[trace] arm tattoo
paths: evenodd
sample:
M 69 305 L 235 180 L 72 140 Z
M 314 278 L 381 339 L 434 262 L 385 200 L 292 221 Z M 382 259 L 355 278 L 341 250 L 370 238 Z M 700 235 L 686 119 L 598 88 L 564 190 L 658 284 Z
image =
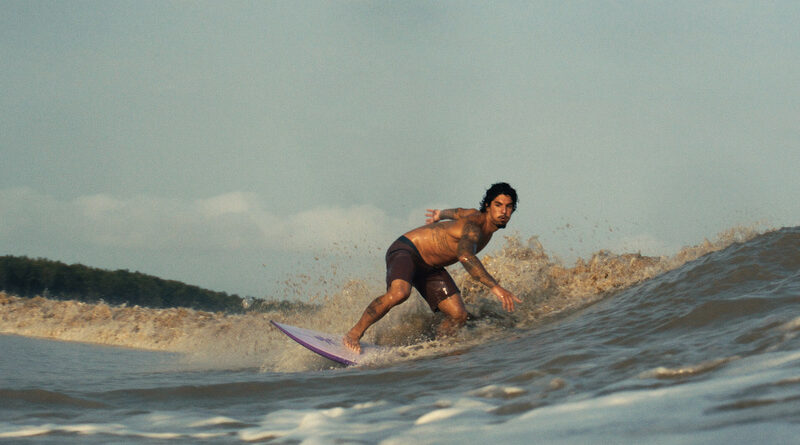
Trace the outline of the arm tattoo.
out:
M 498 284 L 496 280 L 491 276 L 479 260 L 474 254 L 466 257 L 462 257 L 461 262 L 464 267 L 471 276 L 486 286 L 492 288 Z
M 458 209 L 445 209 L 440 211 L 439 215 L 439 219 L 442 220 L 446 219 L 455 220 L 457 217 Z
M 456 208 L 449 209 L 440 210 L 439 219 L 441 220 L 446 219 L 457 220 L 465 217 L 476 211 L 470 209 Z
M 480 230 L 476 225 L 472 224 L 465 225 L 463 234 L 458 244 L 458 254 L 459 260 L 467 272 L 474 278 L 488 287 L 491 288 L 498 284 L 496 280 L 491 276 L 480 261 L 475 254 L 477 244 L 479 240 Z

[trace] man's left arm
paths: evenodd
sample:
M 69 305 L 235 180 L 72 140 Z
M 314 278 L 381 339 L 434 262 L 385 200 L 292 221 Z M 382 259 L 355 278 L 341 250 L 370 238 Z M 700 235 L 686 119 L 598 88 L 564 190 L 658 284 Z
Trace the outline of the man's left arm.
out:
M 458 243 L 458 259 L 468 273 L 474 278 L 489 288 L 494 295 L 500 299 L 504 309 L 510 312 L 514 310 L 514 302 L 522 302 L 514 294 L 500 286 L 496 280 L 492 277 L 478 258 L 476 254 L 478 241 L 480 236 L 480 230 L 478 226 L 469 222 L 464 227 L 464 231 Z

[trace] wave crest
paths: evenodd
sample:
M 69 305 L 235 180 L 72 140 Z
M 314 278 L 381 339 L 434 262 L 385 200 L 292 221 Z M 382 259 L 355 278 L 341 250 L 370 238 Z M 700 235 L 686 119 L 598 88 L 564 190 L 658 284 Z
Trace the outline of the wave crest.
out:
M 264 366 L 264 362 L 283 363 L 282 369 L 296 370 L 329 366 L 326 361 L 292 344 L 268 325 L 270 319 L 330 332 L 344 332 L 357 320 L 366 305 L 382 291 L 380 284 L 371 279 L 350 281 L 334 294 L 325 297 L 314 309 L 303 311 L 252 312 L 238 315 L 206 312 L 183 308 L 155 309 L 34 298 L 21 298 L 0 292 L 0 333 L 185 353 L 210 365 L 222 363 L 227 367 L 246 366 Z M 714 240 L 685 248 L 671 257 L 649 257 L 638 254 L 616 254 L 601 250 L 587 260 L 580 259 L 570 268 L 548 254 L 535 236 L 524 242 L 517 236 L 506 237 L 505 245 L 494 254 L 485 256 L 483 261 L 489 271 L 507 287 L 522 298 L 523 302 L 513 314 L 504 312 L 495 298 L 457 266 L 453 268 L 453 276 L 462 291 L 468 310 L 480 320 L 485 318 L 489 323 L 478 323 L 470 338 L 460 340 L 472 345 L 500 334 L 497 328 L 505 326 L 530 327 L 544 320 L 585 307 L 617 291 L 646 280 L 736 242 L 745 241 L 757 235 L 755 229 L 735 228 L 722 233 Z M 394 309 L 368 332 L 365 340 L 381 344 L 408 345 L 430 337 L 434 317 L 420 299 L 413 298 Z M 436 348 L 454 347 L 452 342 L 440 342 Z M 275 366 L 270 365 L 265 368 L 275 370 Z

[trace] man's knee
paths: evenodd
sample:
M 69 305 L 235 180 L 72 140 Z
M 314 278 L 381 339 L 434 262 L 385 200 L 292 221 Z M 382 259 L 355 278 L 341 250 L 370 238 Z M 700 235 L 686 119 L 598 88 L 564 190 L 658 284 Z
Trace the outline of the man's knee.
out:
M 410 295 L 410 292 L 404 291 L 406 290 L 400 289 L 391 288 L 386 292 L 385 298 L 393 305 L 401 303 L 407 299 Z
M 464 308 L 460 308 L 460 310 L 459 310 L 454 313 L 449 315 L 453 322 L 460 326 L 465 324 L 468 318 L 468 314 L 466 310 Z
M 406 300 L 410 296 L 411 290 L 411 285 L 407 283 L 402 280 L 394 280 L 391 284 L 384 297 L 390 304 L 395 305 L 401 303 Z
M 458 325 L 462 325 L 466 323 L 468 316 L 466 309 L 459 295 L 456 294 L 443 301 L 438 307 L 442 311 L 450 318 L 452 322 Z
M 402 280 L 394 280 L 386 291 L 386 296 L 391 299 L 400 303 L 406 300 L 411 294 L 411 284 L 408 283 Z
M 408 294 L 406 294 L 401 290 L 395 290 L 389 289 L 387 293 L 374 299 L 367 307 L 366 312 L 372 317 L 379 319 L 383 317 L 390 309 L 408 299 Z

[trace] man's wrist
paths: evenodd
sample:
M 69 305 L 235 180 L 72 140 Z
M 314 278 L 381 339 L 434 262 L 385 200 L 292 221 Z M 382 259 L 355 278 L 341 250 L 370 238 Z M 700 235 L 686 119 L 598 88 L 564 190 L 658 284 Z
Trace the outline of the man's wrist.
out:
M 456 210 L 454 209 L 444 209 L 439 211 L 438 215 L 438 219 L 440 220 L 447 219 L 455 219 L 456 217 Z

